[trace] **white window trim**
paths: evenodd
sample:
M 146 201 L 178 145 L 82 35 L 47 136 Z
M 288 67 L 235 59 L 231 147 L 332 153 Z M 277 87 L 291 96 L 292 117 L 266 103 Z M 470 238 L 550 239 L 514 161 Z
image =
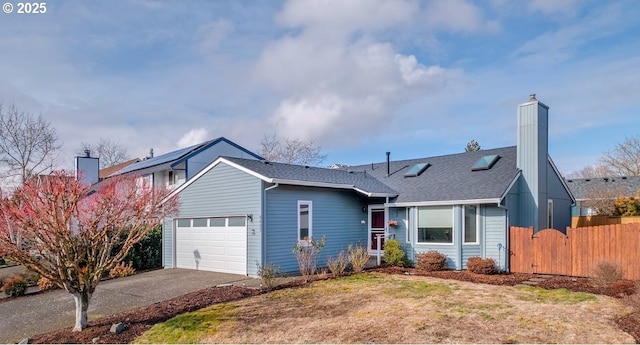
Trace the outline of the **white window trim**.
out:
M 451 206 L 452 228 L 452 238 L 451 243 L 426 242 L 421 242 L 418 240 L 419 224 L 419 208 L 421 207 L 416 207 L 415 216 L 416 222 L 415 220 L 416 225 L 415 230 L 415 244 L 418 245 L 442 246 L 454 246 L 456 242 L 455 219 L 454 205 L 441 205 L 444 206 Z M 427 205 L 423 207 L 428 207 Z
M 552 199 L 548 199 L 547 212 L 547 228 L 554 228 L 553 225 L 554 221 L 553 206 L 553 201 Z
M 480 244 L 480 205 L 462 205 L 462 224 L 463 222 L 462 232 L 463 244 L 466 245 L 476 245 Z M 476 241 L 474 242 L 466 242 L 466 206 L 475 206 L 476 208 Z
M 407 207 L 406 209 L 404 225 L 405 225 L 405 239 L 406 243 L 410 244 L 411 242 L 411 232 L 410 230 L 412 226 L 411 227 L 410 209 Z
M 312 201 L 308 200 L 298 200 L 297 205 L 297 238 L 299 242 L 306 242 L 300 238 L 301 221 L 300 216 L 300 206 L 303 205 L 307 205 L 309 210 L 308 219 L 309 226 L 308 231 L 308 237 L 309 239 L 313 239 L 313 224 L 312 209 L 313 209 L 312 205 Z

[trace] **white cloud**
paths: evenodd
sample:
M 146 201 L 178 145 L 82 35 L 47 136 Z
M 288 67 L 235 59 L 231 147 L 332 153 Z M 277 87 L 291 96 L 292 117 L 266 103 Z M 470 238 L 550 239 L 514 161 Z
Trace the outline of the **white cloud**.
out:
M 499 30 L 499 25 L 497 21 L 492 21 L 485 19 L 484 14 L 481 8 L 465 0 L 434 0 L 429 3 L 424 12 L 425 24 L 429 27 L 445 31 L 471 33 L 489 31 L 489 32 Z
M 179 148 L 183 148 L 201 143 L 208 139 L 208 132 L 206 128 L 194 128 L 185 134 L 178 140 L 177 145 Z
M 442 88 L 446 82 L 447 70 L 438 66 L 425 66 L 413 55 L 402 54 L 394 45 L 379 38 L 375 34 L 394 24 L 412 20 L 416 8 L 414 2 L 390 2 L 346 1 L 332 2 L 330 7 L 326 1 L 294 1 L 286 4 L 282 12 L 278 16 L 280 23 L 300 30 L 268 44 L 255 67 L 255 77 L 261 82 L 279 91 L 284 98 L 269 119 L 279 135 L 304 139 L 314 139 L 326 146 L 354 143 L 384 128 L 393 119 L 393 112 L 400 102 L 436 91 Z
M 529 8 L 534 11 L 539 11 L 547 15 L 557 13 L 568 14 L 572 14 L 576 12 L 578 0 L 531 0 L 527 2 Z
M 208 23 L 204 24 L 198 29 L 199 33 L 202 37 L 200 44 L 200 49 L 204 52 L 210 52 L 218 50 L 221 43 L 233 30 L 233 25 L 230 21 L 221 19 Z

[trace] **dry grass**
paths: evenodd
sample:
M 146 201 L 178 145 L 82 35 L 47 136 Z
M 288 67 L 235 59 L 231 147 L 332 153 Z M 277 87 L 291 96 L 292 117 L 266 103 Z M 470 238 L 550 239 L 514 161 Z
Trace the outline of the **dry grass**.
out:
M 634 339 L 617 328 L 613 321 L 616 316 L 630 312 L 620 302 L 608 297 L 562 291 L 541 293 L 540 289 L 497 286 L 445 280 L 430 277 L 392 276 L 379 273 L 368 273 L 332 280 L 315 282 L 307 287 L 281 290 L 231 303 L 233 311 L 221 316 L 226 319 L 216 327 L 216 334 L 204 333 L 194 338 L 201 343 L 634 343 Z

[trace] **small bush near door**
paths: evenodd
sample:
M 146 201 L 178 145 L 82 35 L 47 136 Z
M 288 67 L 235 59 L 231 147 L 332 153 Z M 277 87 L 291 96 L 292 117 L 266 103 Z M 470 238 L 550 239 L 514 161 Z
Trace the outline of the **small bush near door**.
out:
M 362 272 L 365 266 L 369 259 L 370 255 L 367 249 L 360 245 L 352 246 L 350 245 L 347 251 L 353 271 L 356 273 Z
M 325 237 L 323 237 L 319 240 L 310 239 L 298 241 L 294 246 L 293 251 L 299 266 L 300 272 L 305 283 L 310 281 L 311 276 L 316 275 L 317 269 L 318 259 L 321 251 L 324 247 L 326 243 Z
M 327 262 L 327 265 L 331 273 L 337 276 L 342 276 L 348 267 L 349 261 L 344 251 L 340 251 L 340 252 L 336 258 L 330 257 Z
M 418 270 L 429 271 L 438 271 L 446 269 L 446 256 L 440 252 L 434 251 L 427 251 L 429 252 L 416 254 L 416 267 Z
M 495 263 L 495 260 L 491 258 L 471 257 L 467 260 L 467 270 L 477 274 L 494 274 L 498 273 L 498 269 Z
M 386 263 L 393 266 L 406 266 L 407 261 L 405 253 L 399 241 L 395 239 L 390 239 L 385 242 L 384 253 L 383 258 Z

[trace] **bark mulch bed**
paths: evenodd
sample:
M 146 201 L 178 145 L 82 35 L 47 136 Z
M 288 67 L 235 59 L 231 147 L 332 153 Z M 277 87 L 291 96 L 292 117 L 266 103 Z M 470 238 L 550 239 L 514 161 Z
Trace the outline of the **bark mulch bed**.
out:
M 157 323 L 164 321 L 183 313 L 200 309 L 217 303 L 235 300 L 259 294 L 260 290 L 231 286 L 224 287 L 212 287 L 145 307 L 117 314 L 89 322 L 89 327 L 81 332 L 71 332 L 71 328 L 64 329 L 36 336 L 28 340 L 31 343 L 129 343 Z M 571 291 L 609 295 L 613 297 L 623 299 L 623 303 L 634 306 L 636 310 L 631 314 L 620 317 L 616 321 L 620 328 L 635 337 L 636 343 L 640 343 L 640 298 L 634 282 L 627 281 L 609 288 L 599 288 L 592 279 L 558 276 L 554 276 L 536 285 L 548 289 L 565 288 Z M 522 284 L 536 275 L 519 273 L 488 275 L 475 274 L 467 271 L 453 271 L 421 272 L 410 268 L 384 267 L 372 270 L 392 274 L 410 274 L 496 285 L 512 286 Z M 125 325 L 125 331 L 117 335 L 109 332 L 111 325 L 122 321 Z M 300 280 L 294 280 L 280 288 L 296 287 L 304 285 Z

